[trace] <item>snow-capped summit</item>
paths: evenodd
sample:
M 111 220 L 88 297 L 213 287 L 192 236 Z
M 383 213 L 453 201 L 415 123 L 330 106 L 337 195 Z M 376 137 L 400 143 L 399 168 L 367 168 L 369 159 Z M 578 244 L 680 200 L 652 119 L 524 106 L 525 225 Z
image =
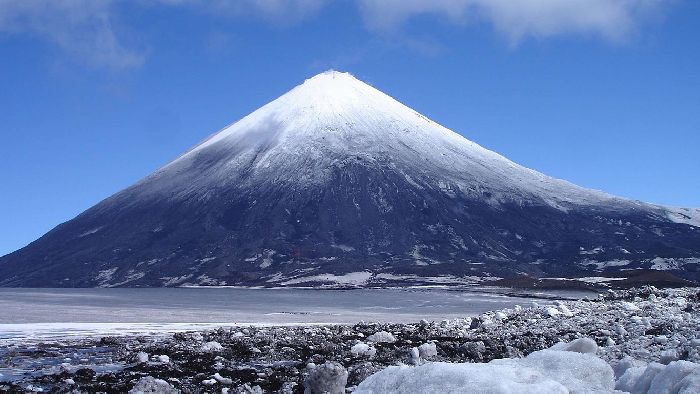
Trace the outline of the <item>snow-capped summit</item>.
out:
M 555 206 L 568 202 L 589 204 L 623 202 L 607 194 L 581 188 L 567 182 L 551 178 L 518 165 L 438 124 L 347 73 L 328 71 L 311 78 L 280 97 L 210 137 L 157 173 L 164 178 L 169 172 L 179 177 L 181 169 L 202 156 L 214 156 L 225 167 L 197 179 L 201 191 L 208 192 L 212 184 L 226 183 L 232 180 L 232 161 L 247 165 L 247 177 L 259 177 L 260 182 L 296 181 L 304 184 L 327 182 L 335 162 L 352 155 L 372 166 L 400 167 L 404 177 L 428 187 L 439 187 L 438 183 L 448 183 L 477 198 L 486 190 L 492 203 L 537 199 Z M 185 185 L 189 192 L 197 192 L 188 181 Z
M 682 273 L 700 263 L 700 215 L 698 210 L 667 208 L 619 198 L 553 178 L 521 166 L 436 123 L 348 73 L 328 71 L 315 76 L 247 116 L 221 130 L 149 176 L 58 227 L 25 248 L 0 259 L 0 285 L 65 286 L 170 286 L 187 284 L 284 285 L 318 282 L 357 284 L 401 283 L 426 277 L 458 282 L 466 277 L 509 276 L 525 272 L 533 275 L 580 274 L 598 270 L 644 267 L 669 269 Z

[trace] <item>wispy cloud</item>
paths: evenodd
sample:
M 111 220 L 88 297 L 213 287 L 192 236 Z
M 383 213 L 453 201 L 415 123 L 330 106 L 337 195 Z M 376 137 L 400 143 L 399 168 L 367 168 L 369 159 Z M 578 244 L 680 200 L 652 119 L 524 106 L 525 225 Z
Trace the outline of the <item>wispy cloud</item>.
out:
M 470 22 L 485 21 L 489 23 L 513 45 L 527 38 L 544 38 L 568 34 L 586 34 L 595 35 L 611 41 L 618 42 L 628 39 L 643 21 L 664 5 L 669 4 L 671 0 L 358 0 L 361 13 L 369 29 L 384 32 L 393 32 L 400 28 L 406 21 L 416 16 L 429 15 L 456 24 L 465 24 Z
M 107 0 L 60 0 L 54 1 L 32 0 L 1 0 L 0 5 L 0 33 L 13 34 L 30 34 L 47 41 L 61 49 L 72 59 L 92 66 L 122 69 L 141 65 L 145 58 L 144 52 L 125 46 L 116 33 L 111 9 L 113 1 Z
M 127 69 L 137 67 L 143 64 L 146 58 L 146 51 L 126 41 L 128 26 L 115 26 L 115 17 L 118 13 L 119 5 L 127 2 L 118 0 L 0 0 L 0 35 L 29 34 L 46 41 L 60 49 L 69 58 L 77 62 L 91 66 L 115 69 Z M 289 25 L 300 22 L 320 10 L 328 0 L 152 0 L 129 4 L 133 6 L 187 7 L 217 17 L 235 17 L 252 16 L 280 25 Z
M 271 22 L 286 25 L 290 25 L 301 22 L 305 19 L 314 15 L 325 5 L 331 0 L 157 0 L 160 4 L 175 6 L 187 6 L 197 10 L 219 16 L 229 17 L 246 16 L 252 16 L 261 18 Z
M 53 44 L 71 58 L 88 65 L 116 69 L 127 69 L 140 66 L 145 61 L 146 51 L 125 39 L 137 33 L 127 27 L 114 22 L 128 16 L 120 14 L 120 5 L 128 3 L 130 7 L 176 7 L 187 8 L 214 18 L 235 18 L 252 17 L 274 25 L 287 26 L 300 23 L 318 14 L 331 0 L 155 0 L 136 2 L 121 0 L 0 0 L 0 34 L 29 34 Z M 396 32 L 412 18 L 426 15 L 458 25 L 482 21 L 489 23 L 513 45 L 529 38 L 544 38 L 568 34 L 589 34 L 616 42 L 627 40 L 648 17 L 675 0 L 354 0 L 367 29 L 380 33 Z M 396 36 L 420 52 L 433 53 L 441 47 L 428 37 L 419 40 L 408 36 Z

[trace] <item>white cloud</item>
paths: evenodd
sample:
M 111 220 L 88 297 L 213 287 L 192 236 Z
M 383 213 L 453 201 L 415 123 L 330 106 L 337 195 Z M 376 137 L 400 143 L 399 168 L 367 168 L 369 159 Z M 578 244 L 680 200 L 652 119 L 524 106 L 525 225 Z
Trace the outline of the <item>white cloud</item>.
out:
M 264 20 L 273 25 L 282 26 L 295 24 L 314 16 L 332 0 L 142 0 L 134 2 L 123 0 L 0 0 L 0 36 L 10 34 L 30 34 L 53 44 L 71 58 L 88 65 L 118 69 L 126 69 L 139 66 L 145 61 L 146 53 L 127 40 L 131 32 L 123 25 L 116 26 L 115 20 L 129 17 L 119 12 L 119 6 L 127 3 L 131 7 L 181 7 L 213 17 L 240 19 L 250 17 Z M 384 32 L 396 31 L 412 17 L 428 15 L 456 24 L 464 24 L 477 21 L 487 21 L 513 45 L 527 38 L 544 38 L 564 34 L 585 34 L 599 36 L 612 41 L 625 41 L 645 19 L 674 0 L 354 0 L 366 25 L 370 30 Z M 403 37 L 403 40 L 423 50 L 435 47 L 430 40 Z
M 92 66 L 116 69 L 126 69 L 140 66 L 145 60 L 146 52 L 125 41 L 126 26 L 116 29 L 114 16 L 118 16 L 118 6 L 127 2 L 118 0 L 0 0 L 0 39 L 3 35 L 28 34 L 48 42 L 57 47 L 74 61 Z M 235 17 L 251 16 L 268 20 L 273 24 L 283 25 L 296 23 L 318 12 L 328 0 L 151 0 L 131 3 L 132 6 L 143 6 L 188 7 L 214 16 Z
M 116 35 L 111 14 L 112 1 L 108 0 L 58 0 L 54 1 L 32 0 L 0 0 L 0 33 L 13 34 L 30 34 L 54 44 L 74 60 L 94 66 L 122 69 L 138 66 L 144 62 L 144 54 L 137 50 L 126 47 Z
M 361 13 L 368 28 L 379 31 L 394 31 L 410 18 L 422 15 L 431 15 L 458 24 L 482 20 L 492 24 L 495 30 L 504 35 L 513 45 L 527 38 L 545 38 L 565 34 L 590 34 L 599 36 L 611 41 L 624 41 L 632 34 L 641 22 L 658 10 L 661 5 L 669 4 L 670 0 L 358 0 Z

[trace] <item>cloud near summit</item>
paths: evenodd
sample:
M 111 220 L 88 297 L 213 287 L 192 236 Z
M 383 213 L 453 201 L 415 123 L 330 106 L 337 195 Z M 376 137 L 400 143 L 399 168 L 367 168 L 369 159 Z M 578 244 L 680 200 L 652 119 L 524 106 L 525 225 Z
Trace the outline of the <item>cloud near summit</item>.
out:
M 139 2 L 128 2 L 124 0 L 3 0 L 0 4 L 0 37 L 24 34 L 46 41 L 71 58 L 90 66 L 123 69 L 138 67 L 145 61 L 147 44 L 132 39 L 138 36 L 138 26 L 130 25 L 126 13 L 121 12 L 121 5 L 141 7 L 174 7 L 187 8 L 211 18 L 229 18 L 234 24 L 237 19 L 254 17 L 268 24 L 291 26 L 321 15 L 334 0 L 155 0 Z M 354 0 L 359 15 L 367 29 L 378 34 L 401 34 L 401 28 L 415 18 L 424 17 L 459 26 L 477 23 L 488 23 L 513 46 L 529 38 L 542 39 L 560 35 L 584 34 L 615 42 L 623 42 L 635 33 L 644 22 L 666 8 L 674 0 Z
M 591 34 L 613 41 L 622 41 L 628 38 L 644 21 L 670 2 L 665 0 L 357 0 L 361 14 L 368 28 L 380 31 L 393 31 L 412 18 L 426 15 L 459 25 L 470 23 L 487 22 L 499 33 L 503 35 L 513 44 L 527 38 L 545 38 L 563 34 Z

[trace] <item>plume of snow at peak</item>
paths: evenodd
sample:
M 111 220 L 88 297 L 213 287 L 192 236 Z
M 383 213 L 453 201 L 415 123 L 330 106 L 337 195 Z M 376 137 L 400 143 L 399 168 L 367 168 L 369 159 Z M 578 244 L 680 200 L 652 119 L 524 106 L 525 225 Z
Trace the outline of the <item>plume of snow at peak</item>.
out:
M 93 66 L 123 69 L 141 65 L 145 57 L 142 52 L 129 48 L 120 40 L 115 32 L 111 9 L 113 2 L 109 0 L 71 0 L 53 1 L 31 0 L 2 0 L 0 4 L 0 33 L 13 34 L 27 33 L 48 41 L 55 45 L 71 57 Z
M 588 34 L 597 35 L 614 42 L 624 41 L 634 32 L 638 25 L 657 11 L 664 5 L 668 5 L 671 0 L 481 0 L 358 0 L 361 12 L 368 28 L 379 31 L 393 31 L 411 17 L 423 15 L 432 15 L 444 18 L 451 23 L 461 24 L 473 20 L 484 20 L 488 22 L 512 44 L 516 44 L 527 37 L 544 38 L 564 34 Z

